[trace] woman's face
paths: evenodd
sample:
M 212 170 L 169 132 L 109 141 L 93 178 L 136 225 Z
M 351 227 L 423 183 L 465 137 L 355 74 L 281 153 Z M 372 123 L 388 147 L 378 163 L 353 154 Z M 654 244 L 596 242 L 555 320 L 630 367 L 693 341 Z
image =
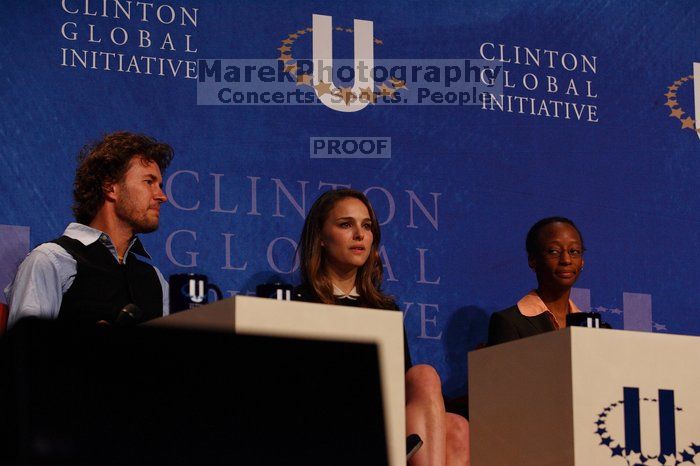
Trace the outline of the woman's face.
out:
M 547 225 L 540 230 L 538 243 L 539 247 L 538 251 L 529 258 L 529 265 L 536 273 L 539 287 L 549 289 L 566 289 L 571 288 L 577 279 L 584 263 L 583 258 L 583 247 L 581 239 L 576 229 L 567 223 L 556 222 Z
M 363 202 L 355 198 L 349 198 L 340 199 L 333 207 L 324 223 L 321 234 L 321 244 L 324 255 L 326 266 L 334 268 L 338 272 L 346 272 L 364 265 L 369 256 L 373 240 L 372 228 L 369 211 Z

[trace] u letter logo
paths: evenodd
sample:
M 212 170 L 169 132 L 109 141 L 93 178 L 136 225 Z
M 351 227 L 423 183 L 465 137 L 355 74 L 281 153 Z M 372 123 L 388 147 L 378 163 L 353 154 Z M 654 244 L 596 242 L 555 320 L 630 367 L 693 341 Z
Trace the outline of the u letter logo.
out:
M 660 448 L 660 455 L 676 455 L 676 436 L 674 391 L 670 390 L 658 389 Z M 642 453 L 641 439 L 640 404 L 639 388 L 635 387 L 624 387 L 624 415 L 625 437 L 625 448 L 627 453 L 635 452 Z
M 318 97 L 323 104 L 334 110 L 344 112 L 356 112 L 363 109 L 370 103 L 366 100 L 355 98 L 347 102 L 337 97 L 338 90 L 333 84 L 332 20 L 331 16 L 313 14 L 313 41 L 312 45 L 313 59 L 313 85 L 317 86 L 321 82 L 331 85 L 332 92 L 336 96 L 326 93 Z M 355 80 L 353 84 L 352 92 L 356 98 L 361 93 L 360 86 L 374 90 L 374 83 L 372 72 L 374 68 L 373 41 L 373 21 L 354 19 L 354 60 Z M 359 75 L 364 79 L 359 83 Z
M 187 295 L 192 302 L 197 303 L 202 303 L 205 297 L 205 293 L 204 280 L 189 279 L 189 292 Z

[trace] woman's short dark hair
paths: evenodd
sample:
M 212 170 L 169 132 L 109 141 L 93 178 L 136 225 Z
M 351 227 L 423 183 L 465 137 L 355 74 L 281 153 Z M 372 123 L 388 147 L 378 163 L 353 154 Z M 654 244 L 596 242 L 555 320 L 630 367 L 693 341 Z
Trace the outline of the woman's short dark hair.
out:
M 383 267 L 379 252 L 380 234 L 379 223 L 373 209 L 366 196 L 361 192 L 350 189 L 339 189 L 325 192 L 314 202 L 306 218 L 298 248 L 302 284 L 309 287 L 319 298 L 323 302 L 331 305 L 334 301 L 333 292 L 333 285 L 324 273 L 325 253 L 321 244 L 321 237 L 324 224 L 336 203 L 344 199 L 353 198 L 362 202 L 366 207 L 370 216 L 371 228 L 373 239 L 369 256 L 365 264 L 358 269 L 356 280 L 357 291 L 369 307 L 384 308 L 392 308 L 394 304 L 390 296 L 384 295 L 381 291 L 381 285 L 383 274 Z
M 127 170 L 133 157 L 140 157 L 146 161 L 156 163 L 163 172 L 168 167 L 174 155 L 172 147 L 165 143 L 161 143 L 146 135 L 127 132 L 116 132 L 107 135 L 102 139 L 86 145 L 81 150 L 78 156 L 78 166 L 75 177 L 73 193 L 74 202 L 73 211 L 77 222 L 87 225 L 92 221 L 105 200 L 105 193 L 104 189 L 106 184 L 120 182 Z
M 573 221 L 564 217 L 554 216 L 541 219 L 532 226 L 526 236 L 526 250 L 529 256 L 535 254 L 539 249 L 539 235 L 541 230 L 546 226 L 553 223 L 564 223 L 573 227 L 577 232 L 581 240 L 581 242 L 583 247 L 583 238 L 581 233 Z

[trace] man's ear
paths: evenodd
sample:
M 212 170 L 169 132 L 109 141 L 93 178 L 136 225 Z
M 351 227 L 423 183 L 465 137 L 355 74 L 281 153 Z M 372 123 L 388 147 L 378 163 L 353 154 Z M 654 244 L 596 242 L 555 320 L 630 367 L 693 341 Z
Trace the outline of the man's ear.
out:
M 112 202 L 116 201 L 116 199 L 118 187 L 116 183 L 105 183 L 103 186 L 103 190 L 106 202 L 107 201 L 112 201 Z

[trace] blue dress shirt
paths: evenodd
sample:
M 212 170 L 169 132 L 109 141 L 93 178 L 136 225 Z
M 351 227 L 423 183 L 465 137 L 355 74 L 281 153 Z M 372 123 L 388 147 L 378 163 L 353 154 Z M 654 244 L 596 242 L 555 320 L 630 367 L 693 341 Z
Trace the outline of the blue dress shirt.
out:
M 62 247 L 54 243 L 44 243 L 31 251 L 19 267 L 15 277 L 5 290 L 9 311 L 8 328 L 12 326 L 22 317 L 33 316 L 55 320 L 60 309 L 63 296 L 71 286 L 77 273 L 77 264 L 74 258 Z M 117 249 L 108 235 L 98 230 L 79 223 L 70 223 L 63 234 L 82 243 L 86 246 L 98 241 L 102 242 L 118 262 Z M 163 315 L 169 315 L 169 301 L 168 284 L 158 269 L 154 267 L 161 285 L 163 296 Z M 133 236 L 124 255 L 125 262 L 129 252 L 138 238 Z M 150 260 L 150 255 L 146 254 Z

